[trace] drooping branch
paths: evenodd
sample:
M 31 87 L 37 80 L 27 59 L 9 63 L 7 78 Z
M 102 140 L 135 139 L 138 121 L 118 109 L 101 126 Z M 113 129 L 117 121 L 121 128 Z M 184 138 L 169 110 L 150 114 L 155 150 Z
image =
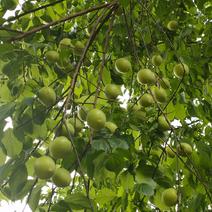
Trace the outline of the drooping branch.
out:
M 18 19 L 28 14 L 33 13 L 40 10 L 45 9 L 56 4 L 63 2 L 65 0 L 57 0 L 59 1 L 52 2 L 50 3 L 37 8 L 27 11 L 13 17 L 11 17 L 6 20 L 5 21 L 4 23 L 0 25 L 1 26 L 6 22 L 10 22 Z
M 23 33 L 23 34 L 17 36 L 10 39 L 9 38 L 10 43 L 12 41 L 20 40 L 28 36 L 40 31 L 52 27 L 50 26 L 55 26 L 59 24 L 75 18 L 91 12 L 94 11 L 99 10 L 103 8 L 110 7 L 116 4 L 116 3 L 112 2 L 114 3 L 108 3 L 93 7 L 79 12 L 63 18 L 55 21 L 53 21 L 47 24 L 39 26 L 28 31 Z

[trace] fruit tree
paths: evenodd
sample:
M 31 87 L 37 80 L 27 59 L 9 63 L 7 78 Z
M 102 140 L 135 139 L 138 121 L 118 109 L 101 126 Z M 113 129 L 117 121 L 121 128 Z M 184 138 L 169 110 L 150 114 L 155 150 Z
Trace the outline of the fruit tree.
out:
M 70 0 L 1 0 L 0 5 L 0 157 L 0 199 L 9 201 L 24 200 L 24 206 L 28 205 L 32 211 L 54 211 L 59 212 L 76 211 L 212 211 L 212 61 L 212 3 L 207 0 L 116 0 L 102 1 L 92 0 L 88 1 Z

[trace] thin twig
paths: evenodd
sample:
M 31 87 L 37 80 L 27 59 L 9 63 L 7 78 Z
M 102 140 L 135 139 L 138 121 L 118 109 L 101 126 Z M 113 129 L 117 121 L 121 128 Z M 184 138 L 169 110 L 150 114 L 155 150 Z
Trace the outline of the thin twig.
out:
M 55 188 L 53 184 L 52 187 L 50 199 L 48 207 L 47 212 L 50 212 L 52 204 L 52 199 L 55 192 L 56 186 Z
M 26 202 L 24 207 L 22 211 L 23 212 L 24 212 L 27 205 L 29 201 L 32 194 L 34 188 L 38 181 L 38 180 L 37 176 L 31 188 L 30 189 Z

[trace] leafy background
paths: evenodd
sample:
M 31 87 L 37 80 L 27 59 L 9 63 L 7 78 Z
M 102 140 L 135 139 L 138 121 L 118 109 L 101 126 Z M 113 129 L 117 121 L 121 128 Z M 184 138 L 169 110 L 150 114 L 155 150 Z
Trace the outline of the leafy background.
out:
M 211 119 L 212 115 L 212 69 L 211 57 L 212 53 L 211 33 L 212 29 L 211 23 L 212 5 L 210 1 L 200 0 L 193 1 L 189 0 L 180 1 L 156 0 L 151 1 L 123 0 L 106 3 L 102 1 L 51 1 L 38 0 L 40 1 L 27 1 L 15 12 L 15 16 L 9 17 L 4 16 L 7 11 L 1 8 L 0 19 L 0 166 L 1 199 L 15 201 L 25 198 L 32 211 L 73 211 L 77 210 L 96 211 L 133 211 L 138 210 L 147 211 L 154 210 L 208 211 L 211 205 L 212 165 L 211 143 L 212 139 Z M 73 141 L 81 164 L 76 163 L 76 154 L 71 155 L 68 159 L 57 162 L 72 172 L 72 182 L 70 187 L 62 189 L 56 187 L 50 182 L 38 180 L 34 174 L 33 165 L 35 158 L 45 154 L 49 143 L 55 136 L 55 129 L 66 112 L 74 117 L 83 105 L 100 108 L 106 113 L 107 119 L 116 123 L 119 129 L 113 135 L 105 128 L 93 136 L 86 124 L 83 131 L 74 137 Z M 147 91 L 148 87 L 137 84 L 136 73 L 142 68 L 150 68 L 161 77 L 168 77 L 172 86 L 168 91 L 169 101 L 160 107 L 156 104 L 145 111 L 146 119 L 141 121 L 132 110 L 125 110 L 126 100 L 123 107 L 119 101 L 108 101 L 103 92 L 105 84 L 112 83 L 122 85 L 127 101 L 135 105 L 139 97 Z M 37 99 L 37 93 L 44 85 L 54 88 L 59 103 L 50 108 L 44 107 Z M 193 148 L 193 154 L 187 158 L 177 155 L 173 158 L 168 157 L 164 150 L 167 144 L 175 148 L 179 142 L 188 142 Z M 173 186 L 178 190 L 179 200 L 176 208 L 166 208 L 161 201 L 162 190 Z M 64 38 L 69 38 L 74 42 L 81 40 L 86 47 L 84 54 L 76 55 L 71 48 L 67 50 L 60 48 L 59 43 Z M 133 70 L 130 74 L 122 75 L 116 72 L 114 66 L 115 59 L 126 57 L 131 61 Z M 179 126 L 167 132 L 163 132 L 158 126 L 157 118 L 163 111 L 170 121 L 178 120 Z M 70 66 L 62 67 L 47 61 L 44 54 L 49 50 L 59 51 L 61 60 L 66 57 Z M 189 75 L 180 80 L 173 76 L 173 66 L 180 61 L 186 63 L 190 70 Z M 150 60 L 153 55 L 158 53 L 165 59 L 161 67 L 154 67 Z M 170 20 L 177 20 L 179 26 L 176 32 L 169 31 L 166 26 Z M 11 117 L 13 128 L 4 130 L 6 117 Z M 63 101 L 69 102 L 64 106 Z

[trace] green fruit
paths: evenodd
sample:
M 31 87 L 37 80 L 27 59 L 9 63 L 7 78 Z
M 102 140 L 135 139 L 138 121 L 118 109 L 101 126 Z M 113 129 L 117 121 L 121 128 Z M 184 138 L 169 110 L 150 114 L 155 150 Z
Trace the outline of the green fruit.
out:
M 176 205 L 178 197 L 177 195 L 177 191 L 173 188 L 168 188 L 170 189 L 165 189 L 167 190 L 163 191 L 162 196 L 162 200 L 166 206 L 170 207 Z
M 142 121 L 146 121 L 146 113 L 143 111 L 140 110 L 133 112 L 133 116 L 134 118 Z
M 154 95 L 156 99 L 159 103 L 163 103 L 167 102 L 167 95 L 166 91 L 162 88 L 160 88 L 156 87 L 154 90 Z
M 141 106 L 139 104 L 130 102 L 127 104 L 127 110 L 130 111 L 135 111 L 133 112 L 140 110 L 141 108 Z
M 115 68 L 117 72 L 121 73 L 125 73 L 130 72 L 132 71 L 132 67 L 130 61 L 128 59 L 124 58 L 120 58 L 116 60 L 115 64 Z
M 57 168 L 59 169 L 56 169 L 54 174 L 52 178 L 53 183 L 58 187 L 65 187 L 70 185 L 71 179 L 69 171 L 65 170 L 67 169 L 61 168 Z
M 120 86 L 113 84 L 107 84 L 105 87 L 104 91 L 106 96 L 107 96 L 108 99 L 116 99 L 119 95 L 123 95 L 122 94 Z
M 187 156 L 192 154 L 192 148 L 190 144 L 186 143 L 180 143 L 177 147 L 177 151 L 180 156 Z
M 93 109 L 89 111 L 86 118 L 88 125 L 92 128 L 96 130 L 99 130 L 105 126 L 106 118 L 105 113 L 98 109 Z
M 143 82 L 143 84 L 147 84 L 150 85 L 155 83 L 156 82 L 156 78 L 154 73 L 149 69 L 141 69 L 137 74 L 137 78 L 138 82 L 142 84 Z
M 42 179 L 46 179 L 50 178 L 54 174 L 55 168 L 55 163 L 53 159 L 47 156 L 43 156 L 41 157 L 36 159 L 34 165 L 34 169 L 35 173 L 38 177 L 38 178 Z
M 163 115 L 162 115 L 158 117 L 158 123 L 161 129 L 165 130 L 169 130 L 170 128 L 169 124 Z
M 60 59 L 59 54 L 59 53 L 53 50 L 49 51 L 47 51 L 45 55 L 46 58 L 49 62 L 54 63 L 59 62 Z
M 83 43 L 80 41 L 76 41 L 75 45 L 74 43 L 73 52 L 74 54 L 80 56 L 82 54 L 85 47 Z
M 48 87 L 44 87 L 40 89 L 38 93 L 38 97 L 42 104 L 43 104 L 48 107 L 53 106 L 56 102 L 56 94 L 54 90 L 52 88 Z
M 2 9 L 5 10 L 13 10 L 17 7 L 18 3 L 18 0 L 2 0 L 1 3 Z
M 111 122 L 106 122 L 105 125 L 106 128 L 110 130 L 111 133 L 114 133 L 118 127 L 117 126 L 115 123 Z
M 167 25 L 167 28 L 171 31 L 176 31 L 178 27 L 178 25 L 177 21 L 173 20 L 171 21 L 169 21 Z
M 166 147 L 166 152 L 169 157 L 174 158 L 175 156 L 175 154 L 169 146 Z
M 162 64 L 163 60 L 161 56 L 159 55 L 154 55 L 151 60 L 153 65 L 156 66 L 160 66 Z
M 70 140 L 69 141 L 66 137 L 62 136 L 56 137 L 54 141 L 50 143 L 49 147 L 49 151 L 52 156 L 56 159 L 64 158 L 69 155 L 72 151 L 72 146 Z
M 141 97 L 139 101 L 140 105 L 144 107 L 148 107 L 152 105 L 153 103 L 154 105 L 154 102 L 153 97 L 149 94 L 145 93 L 147 94 L 145 94 Z
M 183 63 L 181 64 L 182 63 L 175 65 L 173 71 L 176 77 L 180 79 L 184 78 L 182 77 L 188 74 L 189 72 L 189 67 L 185 64 Z
M 67 122 L 70 122 L 74 128 L 75 132 L 78 133 L 84 128 L 84 125 L 82 121 L 77 118 L 71 118 L 67 120 L 69 121 Z
M 68 38 L 64 38 L 60 41 L 59 46 L 61 48 L 68 48 L 72 46 L 71 40 Z
M 74 126 L 70 123 L 69 123 L 67 119 L 66 124 L 66 125 L 65 127 L 65 124 L 63 124 L 61 128 L 60 133 L 61 136 L 65 136 L 65 137 L 69 138 L 69 133 L 72 135 L 74 135 L 75 131 Z M 66 126 L 68 128 L 68 131 L 67 131 Z
M 171 87 L 169 80 L 167 78 L 164 78 L 160 79 L 160 84 L 162 88 L 167 89 Z
M 89 110 L 89 109 L 83 106 L 79 109 L 78 115 L 79 117 L 82 121 L 86 121 L 87 114 Z

